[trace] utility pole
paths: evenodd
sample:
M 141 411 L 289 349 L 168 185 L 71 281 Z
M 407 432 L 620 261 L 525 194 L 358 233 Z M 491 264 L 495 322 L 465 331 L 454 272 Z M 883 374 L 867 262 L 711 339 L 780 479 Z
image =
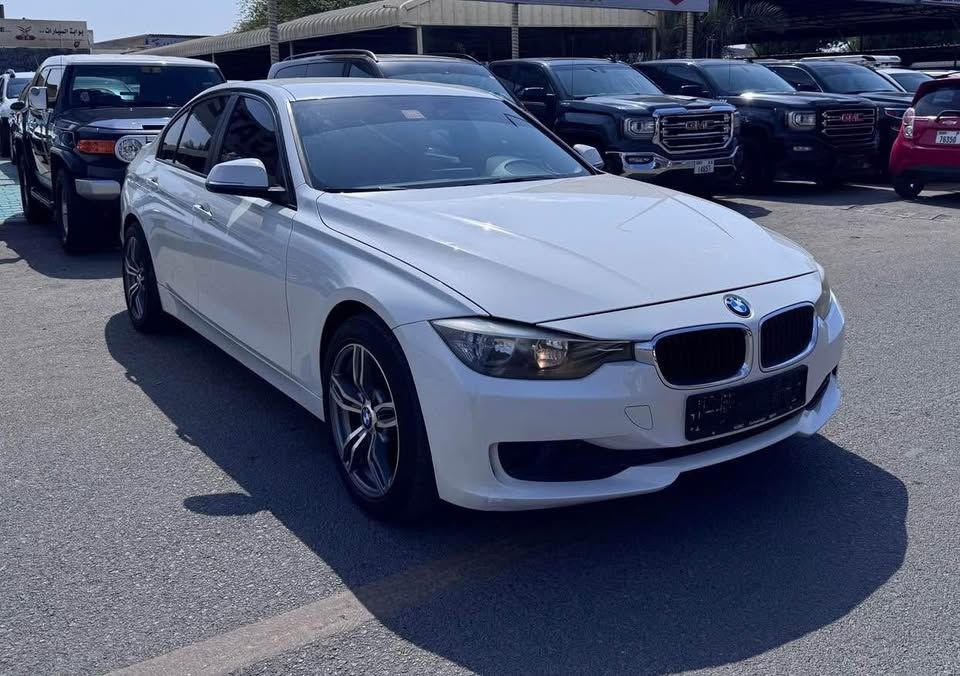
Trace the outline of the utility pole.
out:
M 280 60 L 278 22 L 279 10 L 279 0 L 268 0 L 268 18 L 269 38 L 270 54 L 271 64 L 277 64 Z
M 687 58 L 694 58 L 694 42 L 695 20 L 695 14 L 692 12 L 686 12 L 686 54 Z

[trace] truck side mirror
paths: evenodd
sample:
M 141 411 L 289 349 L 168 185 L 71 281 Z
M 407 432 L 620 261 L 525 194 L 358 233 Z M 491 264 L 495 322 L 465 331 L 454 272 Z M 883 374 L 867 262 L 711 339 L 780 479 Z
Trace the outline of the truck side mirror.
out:
M 39 111 L 43 111 L 47 109 L 47 87 L 35 87 L 30 88 L 27 99 L 30 108 Z
M 547 90 L 543 87 L 525 87 L 519 92 L 518 97 L 523 101 L 544 101 L 547 97 Z

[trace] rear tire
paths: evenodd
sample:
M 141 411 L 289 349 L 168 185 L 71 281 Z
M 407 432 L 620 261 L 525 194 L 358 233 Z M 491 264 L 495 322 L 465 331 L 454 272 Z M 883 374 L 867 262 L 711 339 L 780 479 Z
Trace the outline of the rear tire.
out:
M 923 182 L 913 178 L 901 176 L 894 178 L 893 183 L 894 188 L 898 195 L 907 200 L 915 200 L 921 193 L 925 186 Z
M 350 318 L 336 330 L 325 352 L 323 370 L 328 423 L 340 473 L 353 500 L 368 513 L 379 519 L 409 522 L 422 518 L 434 509 L 438 501 L 432 458 L 418 397 L 410 370 L 399 343 L 389 330 L 374 314 L 360 314 Z
M 49 222 L 51 216 L 50 211 L 31 194 L 32 185 L 28 176 L 25 160 L 18 163 L 18 176 L 20 187 L 20 195 L 24 216 L 27 222 L 33 224 L 40 224 Z
M 124 294 L 129 319 L 136 330 L 143 333 L 155 333 L 161 331 L 167 325 L 168 317 L 163 310 L 159 295 L 156 277 L 145 235 L 139 224 L 135 223 L 127 228 L 123 246 L 121 277 L 122 275 Z

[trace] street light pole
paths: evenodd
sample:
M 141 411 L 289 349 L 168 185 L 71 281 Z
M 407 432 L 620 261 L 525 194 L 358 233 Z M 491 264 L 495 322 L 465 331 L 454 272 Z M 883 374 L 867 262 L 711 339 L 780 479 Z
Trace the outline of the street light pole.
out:
M 270 54 L 271 64 L 277 64 L 280 60 L 278 23 L 279 9 L 279 0 L 268 0 L 268 25 Z
M 695 20 L 695 16 L 693 12 L 686 12 L 686 54 L 687 58 L 694 58 L 694 40 Z

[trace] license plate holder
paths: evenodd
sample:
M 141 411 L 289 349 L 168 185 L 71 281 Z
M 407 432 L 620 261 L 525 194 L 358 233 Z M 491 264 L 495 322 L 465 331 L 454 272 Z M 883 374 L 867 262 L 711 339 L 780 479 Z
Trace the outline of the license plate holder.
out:
M 938 130 L 936 137 L 936 144 L 941 145 L 960 145 L 960 130 Z
M 709 160 L 695 160 L 694 167 L 694 171 L 695 175 L 711 174 L 715 172 L 715 161 L 711 159 Z
M 801 367 L 752 383 L 713 392 L 689 396 L 686 401 L 685 424 L 687 441 L 695 441 L 742 430 L 771 421 L 802 409 L 806 402 L 807 366 Z

